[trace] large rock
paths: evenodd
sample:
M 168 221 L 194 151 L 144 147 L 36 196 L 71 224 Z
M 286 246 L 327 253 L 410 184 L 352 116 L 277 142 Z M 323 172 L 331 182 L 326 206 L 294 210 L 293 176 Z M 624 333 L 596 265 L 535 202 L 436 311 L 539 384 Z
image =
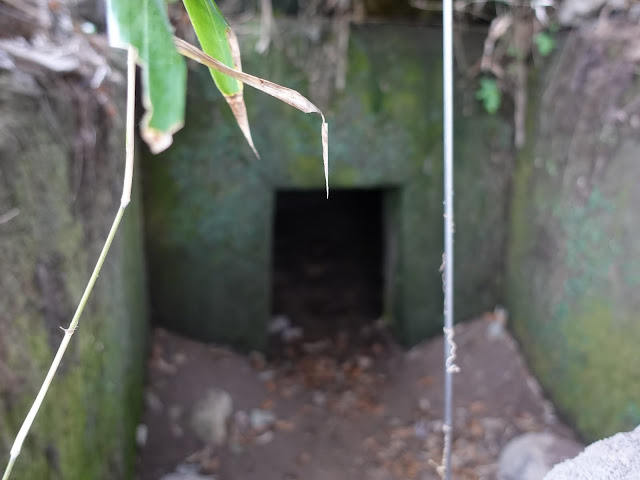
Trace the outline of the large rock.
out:
M 582 450 L 582 446 L 573 441 L 558 436 L 548 432 L 528 433 L 519 436 L 510 441 L 501 452 L 499 460 L 498 480 L 540 480 L 558 463 L 574 456 Z
M 587 438 L 595 439 L 628 429 L 640 423 L 640 375 L 637 368 L 640 337 L 640 241 L 640 190 L 636 182 L 640 175 L 640 91 L 637 80 L 637 26 L 603 21 L 571 34 L 562 47 L 554 63 L 532 93 L 527 137 L 529 142 L 520 155 L 515 178 L 509 241 L 507 296 L 514 331 L 533 370 L 557 407 Z
M 211 389 L 206 394 L 197 404 L 194 408 L 191 418 L 191 423 L 192 427 L 200 439 L 204 442 L 211 445 L 222 445 L 227 439 L 229 421 L 233 411 L 233 402 L 229 393 L 221 389 Z
M 571 460 L 567 460 L 556 466 L 545 476 L 543 480 L 635 480 L 640 478 L 640 426 L 633 431 L 625 433 L 619 433 L 609 438 L 596 442 L 588 447 L 579 455 Z
M 19 69 L 0 72 L 0 293 L 0 453 L 6 459 L 11 443 L 44 378 L 64 333 L 60 327 L 68 327 L 119 206 L 123 180 L 125 88 L 123 77 L 124 60 L 121 55 L 99 91 L 91 90 L 86 80 L 72 75 L 63 76 L 32 66 L 29 74 Z M 134 196 L 80 322 L 14 470 L 15 479 L 58 478 L 68 480 L 128 478 L 133 468 L 135 433 L 141 402 L 146 326 L 146 296 L 138 182 L 134 183 Z

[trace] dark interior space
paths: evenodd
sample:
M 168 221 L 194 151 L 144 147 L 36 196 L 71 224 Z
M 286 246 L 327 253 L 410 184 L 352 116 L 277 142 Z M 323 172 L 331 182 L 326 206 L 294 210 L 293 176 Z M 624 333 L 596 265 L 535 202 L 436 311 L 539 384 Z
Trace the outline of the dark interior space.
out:
M 294 326 L 302 329 L 304 342 L 334 337 L 339 333 L 355 333 L 364 326 L 373 323 L 381 316 L 383 305 L 383 247 L 382 190 L 331 190 L 329 199 L 325 198 L 324 191 L 277 191 L 274 236 L 272 314 L 286 316 Z

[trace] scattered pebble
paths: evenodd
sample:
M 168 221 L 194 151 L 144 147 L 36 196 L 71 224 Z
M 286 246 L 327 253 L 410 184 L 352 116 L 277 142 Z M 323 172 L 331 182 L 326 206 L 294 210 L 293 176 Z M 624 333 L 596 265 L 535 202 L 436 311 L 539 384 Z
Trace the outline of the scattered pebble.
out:
M 148 409 L 156 413 L 162 412 L 164 408 L 163 404 L 159 397 L 153 391 L 149 389 L 145 394 L 145 404 Z
M 196 461 L 198 469 L 170 474 L 198 475 L 198 480 L 205 474 L 218 474 L 223 471 L 232 478 L 243 478 L 239 468 L 246 463 L 263 462 L 280 461 L 278 472 L 264 472 L 263 478 L 283 479 L 286 471 L 303 480 L 319 464 L 330 478 L 365 478 L 369 480 L 437 480 L 436 466 L 440 464 L 443 444 L 440 392 L 443 388 L 439 371 L 433 368 L 434 360 L 440 361 L 443 356 L 433 354 L 442 342 L 428 342 L 407 353 L 395 352 L 385 343 L 374 343 L 378 337 L 365 341 L 353 332 L 350 336 L 287 347 L 293 352 L 273 361 L 254 351 L 247 359 L 225 350 L 218 368 L 227 369 L 231 358 L 243 383 L 239 386 L 235 371 L 224 370 L 212 375 L 213 364 L 204 371 L 203 381 L 214 380 L 239 399 L 244 410 L 233 411 L 233 403 L 224 390 L 216 389 L 218 398 L 203 409 L 222 421 L 226 448 L 220 449 L 209 439 Z M 454 428 L 453 450 L 456 480 L 480 480 L 497 479 L 499 454 L 507 441 L 522 432 L 549 428 L 536 406 L 526 402 L 495 411 L 492 376 L 485 371 L 474 372 L 467 380 L 473 385 L 472 394 L 460 397 L 453 412 Z M 160 371 L 151 370 L 157 381 L 144 399 L 148 412 L 166 412 L 156 418 L 167 423 L 176 446 L 193 445 L 194 430 L 183 429 L 185 413 L 174 405 L 175 396 L 162 396 L 191 368 L 198 357 L 194 350 L 169 346 L 156 348 L 155 358 L 168 358 L 176 364 L 176 351 L 186 351 L 187 357 L 179 375 L 167 377 Z M 505 378 L 521 391 L 528 378 L 519 371 L 521 363 L 509 359 L 517 349 L 503 343 L 511 338 L 507 329 L 488 334 L 493 324 L 504 325 L 494 310 L 477 322 L 456 326 L 462 362 L 467 351 L 481 344 L 494 355 L 497 350 L 506 360 L 499 363 Z M 328 458 L 335 448 L 338 458 L 346 455 L 346 462 L 338 471 Z M 145 421 L 156 444 L 154 415 Z M 210 418 L 201 425 L 211 435 L 212 422 Z M 525 394 L 538 398 L 537 391 L 525 388 Z M 190 477 L 169 477 L 169 480 L 190 480 Z M 194 408 L 186 418 L 193 424 Z M 194 451 L 186 451 L 183 458 L 191 458 Z M 149 445 L 141 453 L 149 456 Z
M 221 389 L 211 389 L 199 403 L 194 408 L 191 418 L 191 425 L 194 431 L 202 441 L 215 445 L 221 445 L 226 441 L 227 435 L 227 423 L 233 411 L 233 403 L 230 395 L 225 391 Z
M 274 335 L 278 334 L 282 332 L 286 329 L 290 327 L 291 323 L 289 318 L 284 315 L 278 315 L 273 317 L 268 326 L 267 330 L 269 334 Z
M 426 397 L 420 397 L 418 401 L 418 407 L 421 412 L 426 413 L 430 411 L 431 409 L 431 401 Z
M 421 439 L 426 438 L 429 433 L 429 429 L 425 421 L 421 420 L 420 420 L 414 424 L 414 434 L 416 438 L 420 438 Z
M 323 352 L 331 347 L 331 342 L 328 340 L 320 340 L 320 341 L 304 343 L 302 347 L 304 353 L 311 355 L 318 354 Z
M 148 439 L 148 427 L 144 424 L 139 424 L 136 428 L 135 439 L 136 437 L 136 444 L 139 448 L 143 448 L 146 444 Z
M 490 322 L 487 328 L 487 339 L 492 340 L 499 338 L 504 334 L 505 330 L 504 326 L 498 322 Z
M 168 411 L 169 418 L 170 418 L 172 422 L 177 422 L 182 416 L 184 410 L 183 406 L 179 405 L 171 405 Z
M 276 422 L 277 418 L 275 414 L 269 410 L 257 409 L 253 409 L 250 414 L 250 422 L 251 428 L 257 431 L 261 431 L 272 426 Z
M 234 417 L 235 428 L 241 431 L 247 430 L 250 426 L 250 421 L 249 416 L 244 410 L 240 410 L 235 412 Z
M 255 351 L 252 351 L 249 355 L 249 362 L 252 368 L 259 371 L 263 370 L 267 364 L 266 359 L 263 353 Z
M 303 338 L 303 329 L 300 327 L 288 327 L 281 332 L 281 338 L 284 343 L 293 343 L 299 341 Z
M 312 395 L 312 400 L 313 404 L 319 407 L 321 407 L 325 406 L 327 399 L 326 394 L 320 391 L 314 391 Z
M 276 375 L 276 371 L 271 369 L 267 369 L 269 370 L 265 370 L 258 372 L 258 377 L 262 382 L 266 382 L 273 381 Z
M 361 355 L 360 354 L 357 358 L 357 363 L 360 368 L 364 370 L 367 370 L 371 368 L 373 364 L 373 362 L 372 358 L 367 356 Z
M 269 443 L 273 440 L 275 436 L 273 432 L 270 430 L 268 430 L 258 435 L 254 438 L 254 443 L 258 445 L 265 445 Z
M 187 361 L 187 357 L 185 353 L 181 352 L 176 352 L 173 356 L 173 363 L 178 366 L 182 365 Z
M 165 475 L 160 478 L 160 480 L 216 480 L 216 477 L 211 475 L 201 475 L 198 471 L 197 466 L 186 464 L 181 464 L 176 467 L 174 472 Z

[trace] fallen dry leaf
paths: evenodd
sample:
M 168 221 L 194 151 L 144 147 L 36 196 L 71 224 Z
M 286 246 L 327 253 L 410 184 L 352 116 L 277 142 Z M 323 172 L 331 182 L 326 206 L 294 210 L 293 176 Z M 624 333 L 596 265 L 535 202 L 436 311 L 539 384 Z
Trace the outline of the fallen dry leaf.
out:
M 275 424 L 275 428 L 280 431 L 289 432 L 295 430 L 295 425 L 296 424 L 291 421 L 285 420 L 276 420 Z
M 426 376 L 419 378 L 418 383 L 422 386 L 426 387 L 434 385 L 437 381 L 438 380 L 434 377 L 430 376 Z

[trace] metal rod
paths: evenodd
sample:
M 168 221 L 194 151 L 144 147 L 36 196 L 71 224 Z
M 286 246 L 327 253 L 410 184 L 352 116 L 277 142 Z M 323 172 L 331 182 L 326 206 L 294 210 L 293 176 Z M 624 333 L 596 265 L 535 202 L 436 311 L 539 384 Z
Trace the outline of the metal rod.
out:
M 452 428 L 453 374 L 457 368 L 454 364 L 455 358 L 455 345 L 453 341 L 453 284 L 454 252 L 453 231 L 454 227 L 453 192 L 453 7 L 452 0 L 443 0 L 443 64 L 444 152 L 444 225 L 445 229 L 444 278 L 444 325 L 445 385 L 445 407 L 443 427 L 444 438 L 443 457 L 443 478 L 447 480 L 451 479 L 451 462 Z

